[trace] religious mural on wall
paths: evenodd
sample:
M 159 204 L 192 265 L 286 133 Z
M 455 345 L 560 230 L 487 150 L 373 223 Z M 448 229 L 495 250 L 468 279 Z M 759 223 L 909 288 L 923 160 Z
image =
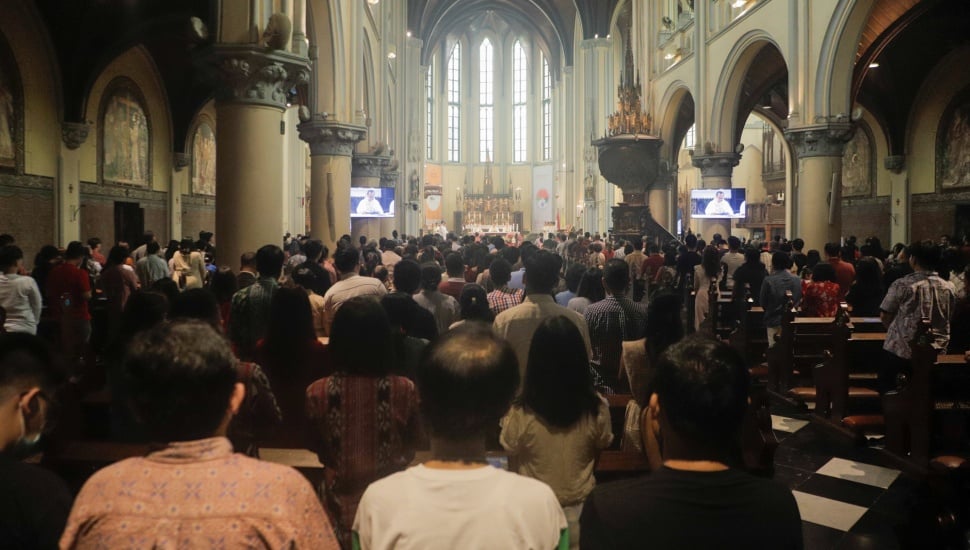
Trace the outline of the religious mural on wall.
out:
M 970 93 L 965 93 L 944 113 L 938 134 L 937 161 L 938 171 L 938 180 L 942 189 L 950 189 L 970 187 Z
M 193 137 L 192 148 L 192 193 L 197 194 L 214 196 L 216 188 L 216 158 L 215 135 L 210 125 L 204 122 L 197 127 Z
M 2 65 L 0 65 L 0 166 L 16 166 L 16 118 L 14 88 L 14 82 L 10 75 L 5 72 Z
M 133 92 L 126 88 L 120 88 L 112 95 L 105 108 L 103 122 L 102 174 L 105 182 L 139 185 L 149 185 L 149 136 L 148 121 L 142 106 Z
M 860 127 L 854 134 L 851 140 L 846 144 L 842 164 L 842 197 L 870 196 L 872 192 L 872 145 L 867 131 Z

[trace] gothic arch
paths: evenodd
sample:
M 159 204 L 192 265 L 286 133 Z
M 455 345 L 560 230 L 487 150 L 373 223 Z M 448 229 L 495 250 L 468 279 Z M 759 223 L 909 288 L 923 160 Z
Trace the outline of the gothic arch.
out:
M 771 48 L 778 53 L 787 70 L 788 62 L 778 42 L 768 33 L 761 29 L 749 31 L 737 41 L 725 60 L 724 67 L 714 89 L 715 93 L 710 115 L 710 126 L 707 132 L 698 138 L 713 143 L 714 152 L 731 152 L 736 144 L 739 133 L 739 128 L 743 126 L 747 114 L 738 112 L 744 92 L 743 84 L 757 57 L 764 48 Z
M 659 131 L 660 137 L 665 140 L 661 150 L 661 158 L 666 158 L 673 164 L 676 160 L 679 148 L 686 132 L 694 122 L 694 102 L 693 95 L 688 85 L 682 81 L 678 80 L 670 85 L 665 92 L 661 102 L 659 112 L 661 117 L 655 123 L 655 128 Z M 689 125 L 685 120 L 681 111 L 688 101 L 691 113 Z
M 840 0 L 824 36 L 815 79 L 814 112 L 809 116 L 806 112 L 805 121 L 812 124 L 818 118 L 840 113 L 850 113 L 852 105 L 851 92 L 854 68 L 861 36 L 875 3 L 850 0 Z

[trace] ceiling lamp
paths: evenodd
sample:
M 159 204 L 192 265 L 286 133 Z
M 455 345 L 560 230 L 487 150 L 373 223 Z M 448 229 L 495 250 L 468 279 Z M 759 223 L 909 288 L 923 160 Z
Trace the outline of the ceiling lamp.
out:
M 747 4 L 748 0 L 736 0 L 732 3 L 732 7 L 738 9 L 743 8 Z
M 872 69 L 877 68 L 881 65 L 877 62 L 873 62 L 868 65 L 868 68 Z

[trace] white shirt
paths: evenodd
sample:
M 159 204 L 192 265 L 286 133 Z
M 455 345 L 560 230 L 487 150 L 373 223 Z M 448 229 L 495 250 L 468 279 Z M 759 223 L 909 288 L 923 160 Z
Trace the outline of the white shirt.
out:
M 726 200 L 719 200 L 715 198 L 709 202 L 705 210 L 705 214 L 709 216 L 714 215 L 722 215 L 733 216 L 734 214 L 732 207 Z
M 341 278 L 328 289 L 324 296 L 324 330 L 329 335 L 335 314 L 342 304 L 355 297 L 371 295 L 379 298 L 385 295 L 387 291 L 383 284 L 378 279 L 371 277 L 364 277 L 354 273 L 347 275 L 341 275 Z
M 357 214 L 370 214 L 383 215 L 384 211 L 379 201 L 374 198 L 366 198 L 366 197 L 358 203 L 356 211 Z
M 527 364 L 532 338 L 536 330 L 545 319 L 557 316 L 564 316 L 576 326 L 583 338 L 588 356 L 592 355 L 588 327 L 584 317 L 580 314 L 557 304 L 552 296 L 546 295 L 528 295 L 523 303 L 502 312 L 496 316 L 493 325 L 494 332 L 499 336 L 509 341 L 516 353 L 519 363 L 520 374 L 524 375 Z
M 439 334 L 442 334 L 448 330 L 452 323 L 460 319 L 460 305 L 452 296 L 441 293 L 440 291 L 435 290 L 433 291 L 421 291 L 413 296 L 414 301 L 420 306 L 431 312 L 435 319 Z
M 7 316 L 4 329 L 9 332 L 16 332 L 36 334 L 38 324 L 41 314 L 42 303 L 39 287 L 32 277 L 13 274 L 0 274 L 0 305 L 6 310 Z
M 363 550 L 453 549 L 457 548 L 492 549 L 550 550 L 556 548 L 567 525 L 566 519 L 552 490 L 544 483 L 489 466 L 466 470 L 440 470 L 418 465 L 372 483 L 364 493 L 358 507 L 353 526 Z

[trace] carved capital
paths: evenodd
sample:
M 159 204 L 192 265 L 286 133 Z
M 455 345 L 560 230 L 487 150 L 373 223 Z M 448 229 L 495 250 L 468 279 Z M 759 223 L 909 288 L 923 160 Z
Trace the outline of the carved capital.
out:
M 356 153 L 353 157 L 352 177 L 377 178 L 381 178 L 383 172 L 390 164 L 391 159 L 390 156 L 362 154 Z
M 381 187 L 387 187 L 392 188 L 396 187 L 397 183 L 400 179 L 400 173 L 395 170 L 393 171 L 385 171 L 381 173 Z
M 843 156 L 845 145 L 852 137 L 856 128 L 850 123 L 835 122 L 817 126 L 794 128 L 785 130 L 785 137 L 792 145 L 797 158 L 822 157 L 839 157 Z
M 309 82 L 310 73 L 309 60 L 305 57 L 283 51 L 259 49 L 249 45 L 230 45 L 222 44 L 203 49 L 196 61 L 205 66 L 203 73 L 216 77 L 216 101 L 256 104 L 285 109 L 287 104 L 287 93 L 295 86 Z
M 885 158 L 884 161 L 884 167 L 894 173 L 897 174 L 901 173 L 905 166 L 905 155 L 893 155 Z
M 173 156 L 173 163 L 175 171 L 178 172 L 190 165 L 191 161 L 191 154 L 185 153 L 176 152 Z
M 74 150 L 80 147 L 86 140 L 89 134 L 90 127 L 87 123 L 79 122 L 62 122 L 62 140 L 68 149 Z
M 733 168 L 739 164 L 741 158 L 741 154 L 730 152 L 732 153 L 713 153 L 705 155 L 696 155 L 692 157 L 692 165 L 700 169 L 702 178 L 716 177 L 719 178 L 730 178 L 733 172 Z
M 354 146 L 366 137 L 367 131 L 365 127 L 328 120 L 320 115 L 315 115 L 314 118 L 298 125 L 299 137 L 310 145 L 311 156 L 354 156 Z

